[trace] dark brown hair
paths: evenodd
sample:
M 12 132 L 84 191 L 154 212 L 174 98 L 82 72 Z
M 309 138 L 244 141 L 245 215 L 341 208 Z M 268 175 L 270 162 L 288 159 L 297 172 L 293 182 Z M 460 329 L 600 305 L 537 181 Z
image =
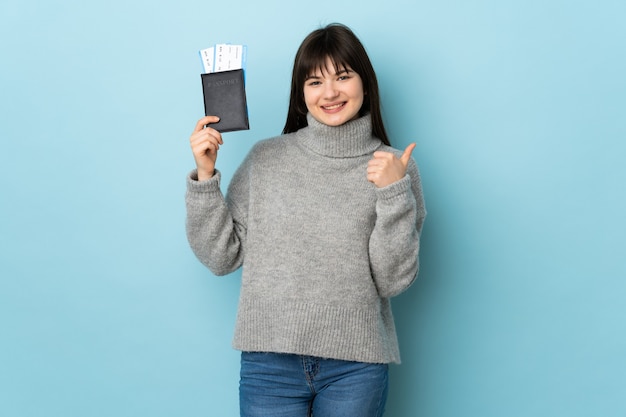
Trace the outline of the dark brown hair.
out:
M 311 32 L 304 40 L 298 50 L 295 57 L 292 75 L 289 106 L 286 123 L 282 133 L 292 133 L 308 125 L 306 116 L 308 111 L 304 99 L 304 87 L 307 77 L 317 69 L 324 70 L 327 58 L 331 60 L 337 70 L 349 67 L 361 77 L 365 94 L 363 104 L 359 113 L 360 117 L 370 112 L 372 121 L 373 135 L 383 141 L 386 145 L 390 145 L 382 119 L 377 78 L 365 48 L 353 32 L 345 25 L 334 23 Z

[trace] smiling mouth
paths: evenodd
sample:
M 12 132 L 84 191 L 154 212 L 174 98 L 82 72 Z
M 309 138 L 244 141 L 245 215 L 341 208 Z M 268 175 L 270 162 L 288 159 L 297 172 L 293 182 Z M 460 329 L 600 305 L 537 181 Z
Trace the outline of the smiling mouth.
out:
M 345 102 L 341 102 L 343 103 L 340 103 L 328 106 L 322 106 L 322 109 L 327 110 L 335 110 L 340 108 L 344 106 L 345 104 Z

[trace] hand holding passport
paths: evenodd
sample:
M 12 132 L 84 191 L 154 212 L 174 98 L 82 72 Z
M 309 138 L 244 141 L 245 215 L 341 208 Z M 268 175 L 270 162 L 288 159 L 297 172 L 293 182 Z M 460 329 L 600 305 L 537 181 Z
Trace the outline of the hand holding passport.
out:
M 218 116 L 220 121 L 210 126 L 221 133 L 249 129 L 249 124 L 245 88 L 244 69 L 245 65 L 246 47 L 241 45 L 218 44 L 213 47 L 199 51 L 202 60 L 205 73 L 201 75 L 206 116 Z

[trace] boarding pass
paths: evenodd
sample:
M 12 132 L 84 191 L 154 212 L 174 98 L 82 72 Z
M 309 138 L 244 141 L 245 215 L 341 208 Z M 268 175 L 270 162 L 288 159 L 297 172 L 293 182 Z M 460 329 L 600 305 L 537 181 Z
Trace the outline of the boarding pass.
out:
M 222 44 L 217 44 L 213 46 L 199 51 L 203 67 L 204 73 L 220 72 L 239 69 L 245 69 L 247 51 L 247 47 L 244 45 Z

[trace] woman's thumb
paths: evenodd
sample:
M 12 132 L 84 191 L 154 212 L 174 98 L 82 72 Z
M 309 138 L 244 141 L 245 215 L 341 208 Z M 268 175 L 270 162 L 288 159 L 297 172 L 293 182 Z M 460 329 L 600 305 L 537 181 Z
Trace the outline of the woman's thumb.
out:
M 408 163 L 411 157 L 412 152 L 416 146 L 416 144 L 414 143 L 410 143 L 407 147 L 400 158 L 401 161 L 405 167 L 408 166 Z

